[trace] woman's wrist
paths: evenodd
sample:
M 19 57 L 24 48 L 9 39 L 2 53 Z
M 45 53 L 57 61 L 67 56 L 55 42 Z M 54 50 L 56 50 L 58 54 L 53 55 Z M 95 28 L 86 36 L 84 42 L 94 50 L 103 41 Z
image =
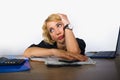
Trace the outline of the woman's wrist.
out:
M 55 56 L 56 52 L 56 49 L 50 49 L 51 51 L 51 55 L 54 56 Z
M 67 29 L 72 30 L 73 29 L 73 25 L 69 24 L 67 24 L 64 26 L 64 30 Z

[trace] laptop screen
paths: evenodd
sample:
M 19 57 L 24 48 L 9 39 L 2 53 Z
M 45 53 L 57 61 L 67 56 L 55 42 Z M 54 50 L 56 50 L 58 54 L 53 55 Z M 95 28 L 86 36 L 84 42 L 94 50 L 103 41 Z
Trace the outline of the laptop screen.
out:
M 114 53 L 119 54 L 120 54 L 120 26 L 119 28 L 118 37 L 117 41 L 116 52 Z

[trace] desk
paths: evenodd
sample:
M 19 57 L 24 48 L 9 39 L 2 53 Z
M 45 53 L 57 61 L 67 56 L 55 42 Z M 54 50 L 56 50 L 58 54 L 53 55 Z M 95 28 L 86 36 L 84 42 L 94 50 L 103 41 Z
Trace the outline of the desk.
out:
M 30 61 L 31 65 L 31 70 L 29 71 L 22 72 L 6 73 L 0 73 L 0 80 L 120 80 L 120 56 L 116 57 L 118 58 L 112 59 L 93 59 L 97 62 L 96 63 L 95 65 L 84 65 L 77 67 L 57 67 L 53 68 L 47 67 L 44 63 L 40 62 L 38 62 Z

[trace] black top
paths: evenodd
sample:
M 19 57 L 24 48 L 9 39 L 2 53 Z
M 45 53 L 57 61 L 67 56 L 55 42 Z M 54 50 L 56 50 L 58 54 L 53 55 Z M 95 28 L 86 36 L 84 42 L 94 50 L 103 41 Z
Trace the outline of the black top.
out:
M 52 45 L 48 43 L 46 43 L 46 42 L 42 40 L 39 44 L 33 44 L 29 46 L 29 48 L 32 47 L 38 47 L 51 49 L 52 48 L 56 48 L 57 50 L 57 44 L 55 43 Z M 86 45 L 84 41 L 84 40 L 77 38 L 75 39 L 77 40 L 80 50 L 81 48 L 81 54 L 83 54 L 84 56 L 85 50 Z

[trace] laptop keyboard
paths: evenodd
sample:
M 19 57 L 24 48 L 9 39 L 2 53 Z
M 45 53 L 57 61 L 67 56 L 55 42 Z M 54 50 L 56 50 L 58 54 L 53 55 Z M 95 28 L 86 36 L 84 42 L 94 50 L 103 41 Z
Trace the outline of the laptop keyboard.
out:
M 2 66 L 7 65 L 19 65 L 25 62 L 25 59 L 20 59 L 14 58 L 10 59 L 12 58 L 0 57 L 0 66 L 4 65 Z

